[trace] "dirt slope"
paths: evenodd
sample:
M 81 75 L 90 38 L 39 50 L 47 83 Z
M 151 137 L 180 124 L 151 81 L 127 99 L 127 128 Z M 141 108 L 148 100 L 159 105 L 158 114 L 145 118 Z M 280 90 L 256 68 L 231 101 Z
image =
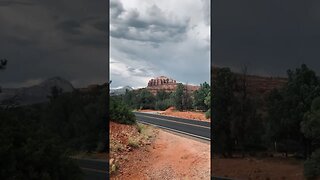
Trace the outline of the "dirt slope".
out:
M 126 160 L 121 164 L 118 172 L 111 177 L 111 179 L 183 179 L 210 179 L 210 144 L 201 142 L 195 140 L 180 136 L 161 130 L 157 130 L 157 135 L 153 142 L 142 147 L 133 150 L 127 153 L 125 158 Z

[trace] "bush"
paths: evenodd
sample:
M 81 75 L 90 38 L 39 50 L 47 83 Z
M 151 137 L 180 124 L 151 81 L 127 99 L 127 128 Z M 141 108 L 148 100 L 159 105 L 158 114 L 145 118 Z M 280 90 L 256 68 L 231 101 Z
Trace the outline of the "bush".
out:
M 312 154 L 311 158 L 306 161 L 305 160 L 304 167 L 304 176 L 308 179 L 312 179 L 319 178 L 320 176 L 320 149 L 318 149 Z
M 206 111 L 205 116 L 207 118 L 211 118 L 211 109 L 208 109 L 208 111 Z
M 139 141 L 138 140 L 133 138 L 129 138 L 128 143 L 129 146 L 133 148 L 138 148 L 139 146 Z
M 109 107 L 110 116 L 111 120 L 119 123 L 126 124 L 135 124 L 136 122 L 135 116 L 123 101 L 114 97 L 110 97 L 110 104 L 109 102 L 110 108 Z
M 166 100 L 157 101 L 155 105 L 155 109 L 158 110 L 159 110 L 163 111 L 167 109 L 171 106 L 172 106 L 172 103 L 170 99 L 164 99 Z
M 137 125 L 137 129 L 139 133 L 142 133 L 145 129 L 145 125 L 138 123 Z

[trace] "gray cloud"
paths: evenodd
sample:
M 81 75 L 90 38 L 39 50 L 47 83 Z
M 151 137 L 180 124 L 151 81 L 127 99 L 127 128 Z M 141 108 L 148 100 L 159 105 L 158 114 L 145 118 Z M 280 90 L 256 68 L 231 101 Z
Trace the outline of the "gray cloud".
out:
M 24 86 L 33 82 L 55 76 L 60 76 L 74 83 L 75 87 L 82 87 L 94 83 L 102 83 L 106 82 L 108 77 L 107 60 L 108 55 L 106 50 L 108 47 L 106 30 L 108 25 L 107 8 L 107 1 L 97 1 L 77 0 L 63 1 L 61 0 L 53 1 L 21 0 L 8 3 L 0 2 L 0 38 L 2 43 L 0 43 L 0 57 L 9 59 L 7 70 L 1 72 L 0 79 L 0 85 L 3 87 L 13 87 Z
M 112 0 L 110 8 L 111 10 L 111 24 L 110 35 L 115 38 L 121 38 L 131 40 L 139 41 L 152 42 L 153 44 L 166 41 L 181 41 L 185 37 L 184 34 L 187 30 L 189 19 L 179 19 L 170 17 L 155 4 L 149 7 L 143 15 L 135 9 L 125 10 L 120 1 Z
M 111 9 L 111 15 L 113 11 L 113 18 L 110 19 L 110 27 L 111 31 L 110 36 L 110 56 L 111 60 L 110 69 L 111 86 L 116 87 L 128 85 L 135 87 L 145 87 L 149 79 L 158 76 L 164 75 L 189 84 L 199 84 L 210 80 L 210 61 L 209 54 L 210 40 L 209 33 L 210 25 L 206 22 L 210 17 L 204 17 L 210 13 L 204 11 L 207 2 L 200 0 L 196 1 L 192 0 L 174 1 L 157 1 L 153 0 L 147 1 L 136 1 L 134 0 L 129 2 L 125 1 L 117 1 Z
M 111 18 L 116 18 L 121 14 L 125 11 L 124 10 L 122 3 L 118 1 L 112 0 L 110 2 L 110 12 Z

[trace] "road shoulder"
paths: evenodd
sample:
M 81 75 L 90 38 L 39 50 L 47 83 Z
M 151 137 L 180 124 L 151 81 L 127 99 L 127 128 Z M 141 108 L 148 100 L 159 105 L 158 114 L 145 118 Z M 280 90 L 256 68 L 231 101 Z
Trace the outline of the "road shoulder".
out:
M 125 163 L 121 165 L 118 173 L 110 179 L 179 179 L 183 178 L 194 179 L 210 179 L 210 144 L 186 137 L 162 130 L 158 130 L 157 137 L 151 144 L 138 149 L 135 149 L 131 152 L 127 154 Z

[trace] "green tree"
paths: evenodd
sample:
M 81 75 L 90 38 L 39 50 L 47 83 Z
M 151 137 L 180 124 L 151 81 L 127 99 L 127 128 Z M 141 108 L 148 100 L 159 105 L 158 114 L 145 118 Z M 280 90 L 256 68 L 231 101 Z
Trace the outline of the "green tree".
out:
M 125 94 L 123 96 L 123 100 L 128 106 L 129 107 L 134 109 L 138 109 L 140 107 L 137 101 L 137 93 L 134 91 L 132 91 L 126 90 Z
M 210 118 L 211 116 L 211 92 L 210 90 L 206 97 L 204 101 L 207 106 L 210 107 L 206 112 L 206 114 L 205 112 L 206 118 Z
M 172 100 L 170 98 L 170 93 L 168 93 L 164 90 L 163 89 L 158 91 L 157 92 L 156 96 L 155 109 L 158 110 L 165 110 L 171 106 L 172 106 Z
M 125 124 L 132 124 L 136 123 L 136 120 L 134 115 L 126 105 L 120 98 L 114 97 L 110 97 L 110 101 L 109 105 L 110 107 L 109 111 L 111 120 L 117 122 Z
M 313 151 L 318 148 L 320 148 L 320 97 L 318 97 L 314 99 L 312 103 L 311 110 L 305 114 L 304 119 L 301 123 L 301 131 L 310 142 L 311 144 L 311 149 L 309 150 Z
M 300 130 L 300 125 L 304 118 L 305 113 L 309 111 L 313 100 L 320 95 L 319 80 L 314 71 L 313 71 L 303 64 L 299 69 L 298 67 L 295 71 L 289 70 L 287 72 L 288 76 L 288 80 L 287 84 L 284 88 L 280 90 L 280 93 L 274 93 L 272 97 L 277 99 L 272 100 L 271 98 L 268 110 L 268 119 L 269 127 L 279 126 L 274 133 L 267 133 L 272 134 L 276 137 L 280 137 L 286 146 L 286 150 L 296 151 L 302 151 L 304 157 L 310 156 L 311 152 L 311 142 L 304 135 Z M 302 150 L 297 149 L 297 147 L 303 147 Z M 278 110 L 274 108 L 278 106 Z
M 192 107 L 193 101 L 190 93 L 188 87 L 189 87 L 187 83 L 186 85 L 183 86 L 184 90 L 183 91 L 182 102 L 183 110 L 188 110 L 192 109 Z
M 157 90 L 156 99 L 158 101 L 162 101 L 168 99 L 170 96 L 171 95 L 164 90 L 162 89 L 158 91 Z
M 233 116 L 231 124 L 231 130 L 232 136 L 235 140 L 237 146 L 242 152 L 243 157 L 246 151 L 250 151 L 257 150 L 261 148 L 261 138 L 263 134 L 263 126 L 262 121 L 257 111 L 258 107 L 257 104 L 257 100 L 253 96 L 249 96 L 247 90 L 247 67 L 243 67 L 243 72 L 237 81 L 237 88 L 235 92 L 236 94 L 236 100 L 233 106 Z
M 235 79 L 234 75 L 229 68 L 222 68 L 217 70 L 217 75 L 213 81 L 213 96 L 212 109 L 213 119 L 212 124 L 213 122 L 212 138 L 214 141 L 214 147 L 215 152 L 221 154 L 226 157 L 228 156 L 232 156 L 233 147 L 234 145 L 233 140 L 231 134 L 231 123 L 233 116 L 232 108 L 235 101 L 234 90 L 235 92 Z
M 312 153 L 311 158 L 305 161 L 304 166 L 304 176 L 308 179 L 312 180 L 313 179 L 318 179 L 320 176 L 320 149 L 319 149 Z
M 284 143 L 287 136 L 286 137 L 285 124 L 282 120 L 284 116 L 283 111 L 284 105 L 284 98 L 282 90 L 280 91 L 276 89 L 274 89 L 268 94 L 266 98 L 267 116 L 266 120 L 267 120 L 266 130 L 266 134 L 268 138 L 269 142 L 269 143 L 273 145 L 275 151 L 278 151 L 277 144 L 279 144 Z
M 137 101 L 140 106 L 139 109 L 155 109 L 155 97 L 151 92 L 146 89 L 142 89 L 138 95 L 137 97 Z
M 202 111 L 206 111 L 211 107 L 205 103 L 205 99 L 208 95 L 208 93 L 209 93 L 211 89 L 209 84 L 206 82 L 202 83 L 204 84 L 200 84 L 200 88 L 198 90 L 194 91 L 194 97 L 193 106 L 197 109 L 204 110 Z
M 183 101 L 184 89 L 184 85 L 182 83 L 178 83 L 177 86 L 177 87 L 174 93 L 173 98 L 173 102 L 176 109 L 180 111 L 183 110 Z

